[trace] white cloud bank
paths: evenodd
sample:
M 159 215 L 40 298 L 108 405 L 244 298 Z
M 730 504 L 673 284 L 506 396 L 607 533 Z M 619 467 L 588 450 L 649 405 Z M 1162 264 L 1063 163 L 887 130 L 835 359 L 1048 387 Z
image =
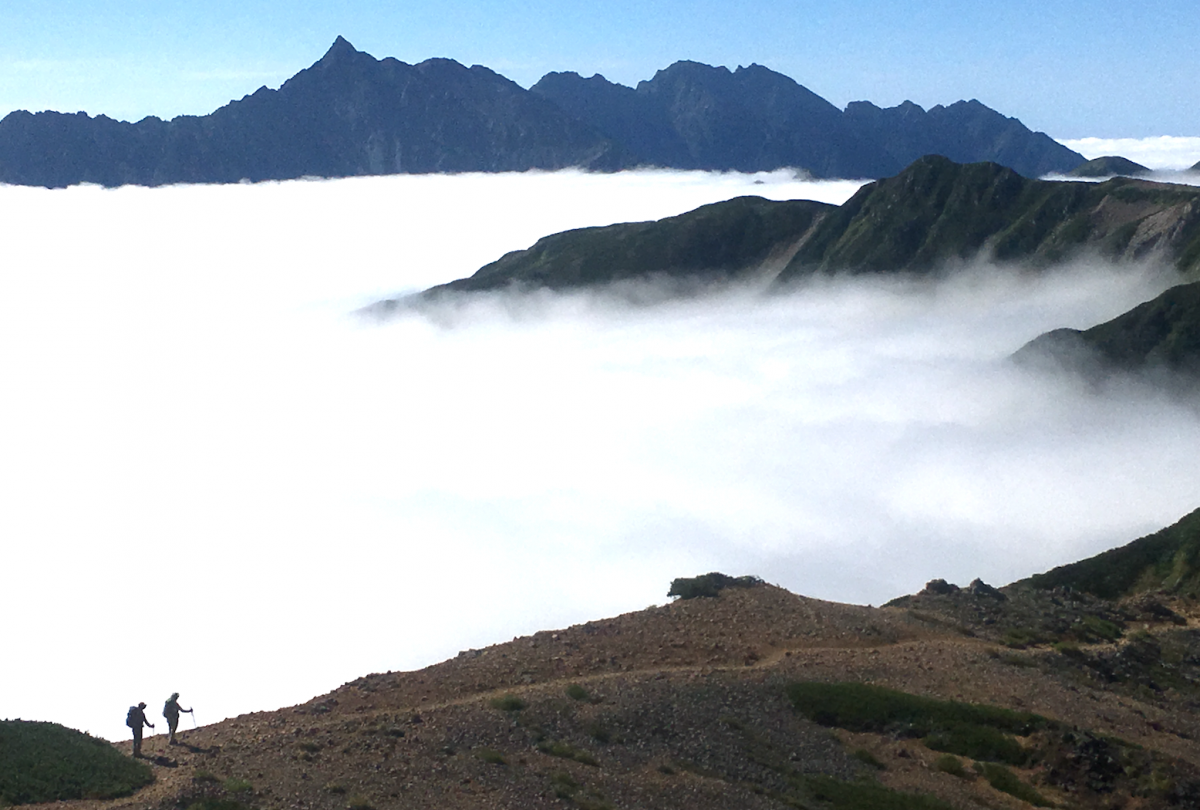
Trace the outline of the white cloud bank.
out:
M 1146 268 L 1081 266 L 1031 281 L 985 268 L 937 288 L 885 281 L 827 282 L 767 300 L 746 290 L 640 309 L 588 295 L 481 300 L 458 313 L 451 327 L 415 315 L 376 325 L 346 314 L 376 296 L 445 281 L 560 228 L 667 215 L 744 192 L 844 200 L 856 184 L 802 184 L 787 176 L 648 174 L 562 175 L 404 177 L 223 187 L 53 191 L 0 187 L 6 260 L 0 278 L 0 374 L 6 382 L 0 424 L 1 633 L 8 651 L 0 676 L 0 716 L 51 720 L 119 739 L 126 706 L 180 692 L 202 721 L 300 702 L 371 671 L 415 668 L 496 640 L 661 603 L 672 577 L 708 572 L 752 573 L 814 597 L 877 603 L 937 578 L 1003 582 L 1113 546 L 1170 523 L 1198 505 L 1200 424 L 1195 412 L 1140 390 L 1094 396 L 1008 368 L 1002 358 L 1047 328 L 1100 322 L 1159 292 L 1170 278 Z
M 1175 171 L 1188 169 L 1200 162 L 1200 137 L 1159 136 L 1143 138 L 1102 138 L 1090 137 L 1078 139 L 1060 139 L 1060 143 L 1090 159 L 1112 155 L 1119 155 L 1154 170 Z

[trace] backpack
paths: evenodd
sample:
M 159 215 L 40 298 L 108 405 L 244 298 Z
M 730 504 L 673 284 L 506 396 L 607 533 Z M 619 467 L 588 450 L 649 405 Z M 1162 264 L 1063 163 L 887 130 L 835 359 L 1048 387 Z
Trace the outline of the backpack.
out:
M 126 721 L 126 725 L 131 728 L 135 728 L 140 726 L 139 718 L 140 710 L 137 706 L 131 706 L 128 711 Z

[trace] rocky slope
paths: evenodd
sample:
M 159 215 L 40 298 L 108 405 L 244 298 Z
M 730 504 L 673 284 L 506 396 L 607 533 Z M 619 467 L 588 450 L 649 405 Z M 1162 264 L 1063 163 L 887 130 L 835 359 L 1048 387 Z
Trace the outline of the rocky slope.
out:
M 123 122 L 100 115 L 15 111 L 0 120 L 0 183 L 58 187 L 85 182 L 105 185 L 230 182 L 403 173 L 516 171 L 576 167 L 600 171 L 651 165 L 683 169 L 762 170 L 793 166 L 818 176 L 878 177 L 890 174 L 926 151 L 941 151 L 960 160 L 996 160 L 1027 174 L 1067 171 L 1084 160 L 1081 156 L 974 101 L 914 114 L 907 106 L 900 115 L 866 105 L 844 113 L 787 77 L 756 65 L 731 71 L 690 62 L 676 63 L 634 89 L 571 74 L 550 74 L 528 91 L 483 66 L 466 67 L 446 58 L 410 65 L 391 58 L 377 60 L 339 37 L 322 59 L 275 90 L 263 88 L 208 115 Z
M 960 587 L 934 582 L 926 591 L 879 609 L 811 600 L 768 585 L 740 588 L 474 650 L 418 672 L 372 674 L 292 709 L 246 715 L 182 734 L 183 746 L 166 746 L 161 736 L 146 741 L 158 780 L 129 799 L 59 804 L 59 810 L 146 808 L 384 810 L 388 808 L 928 808 L 1027 808 L 1032 797 L 1066 808 L 1183 808 L 1200 801 L 1199 635 L 1194 601 L 1162 596 L 1138 602 L 1105 601 L 1065 589 Z M 933 700 L 931 706 L 963 716 L 962 702 L 997 707 L 980 712 L 1029 725 L 999 735 L 970 726 L 993 742 L 1007 740 L 1008 753 L 947 754 L 963 743 L 925 732 L 904 695 L 874 690 L 865 703 L 887 702 L 893 719 L 871 726 L 807 712 L 791 684 L 867 684 Z

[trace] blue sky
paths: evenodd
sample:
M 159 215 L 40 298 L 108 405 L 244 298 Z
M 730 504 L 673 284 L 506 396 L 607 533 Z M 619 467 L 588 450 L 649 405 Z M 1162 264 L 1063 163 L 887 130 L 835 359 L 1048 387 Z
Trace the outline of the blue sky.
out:
M 279 3 L 275 0 L 214 0 L 165 3 L 148 0 L 60 0 L 56 3 L 10 0 L 0 5 L 0 114 L 16 109 L 78 111 L 132 120 L 148 115 L 204 114 L 263 85 L 274 87 L 318 59 L 338 34 L 377 57 L 393 56 L 411 64 L 435 56 L 488 66 L 526 87 L 551 70 L 570 70 L 632 85 L 680 58 L 728 66 L 759 63 L 788 75 L 839 106 L 863 98 L 888 107 L 909 98 L 925 107 L 972 97 L 1057 138 L 1200 136 L 1200 84 L 1196 81 L 1200 36 L 1200 7 L 1192 0 L 1094 1 L 1014 0 L 1001 4 L 882 0 L 852 3 L 752 0 L 745 2 L 591 2 L 424 0 Z

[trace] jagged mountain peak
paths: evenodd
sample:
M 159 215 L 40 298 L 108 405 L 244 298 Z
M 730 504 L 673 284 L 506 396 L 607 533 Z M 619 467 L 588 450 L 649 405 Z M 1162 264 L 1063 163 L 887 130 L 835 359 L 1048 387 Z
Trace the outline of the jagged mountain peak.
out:
M 367 53 L 358 50 L 340 34 L 323 56 L 314 66 L 328 66 L 350 60 L 366 57 L 372 61 L 377 61 Z
M 585 80 L 575 73 L 548 74 L 528 91 L 481 65 L 467 68 L 451 59 L 431 59 L 414 66 L 392 58 L 376 59 L 339 35 L 319 61 L 284 82 L 277 92 L 264 88 L 207 116 L 182 116 L 166 124 L 154 119 L 117 126 L 102 118 L 10 115 L 0 122 L 0 183 L 54 187 L 84 182 L 106 185 L 282 179 L 290 177 L 456 171 L 499 171 L 577 167 L 612 170 L 640 165 L 682 169 L 752 171 L 799 168 L 817 177 L 885 177 L 922 155 L 937 151 L 959 161 L 996 160 L 1028 176 L 1071 171 L 1084 158 L 974 101 L 937 109 L 936 117 L 909 103 L 887 111 L 859 102 L 842 111 L 787 76 L 756 63 L 731 69 L 681 59 L 633 88 L 611 82 L 598 73 Z

